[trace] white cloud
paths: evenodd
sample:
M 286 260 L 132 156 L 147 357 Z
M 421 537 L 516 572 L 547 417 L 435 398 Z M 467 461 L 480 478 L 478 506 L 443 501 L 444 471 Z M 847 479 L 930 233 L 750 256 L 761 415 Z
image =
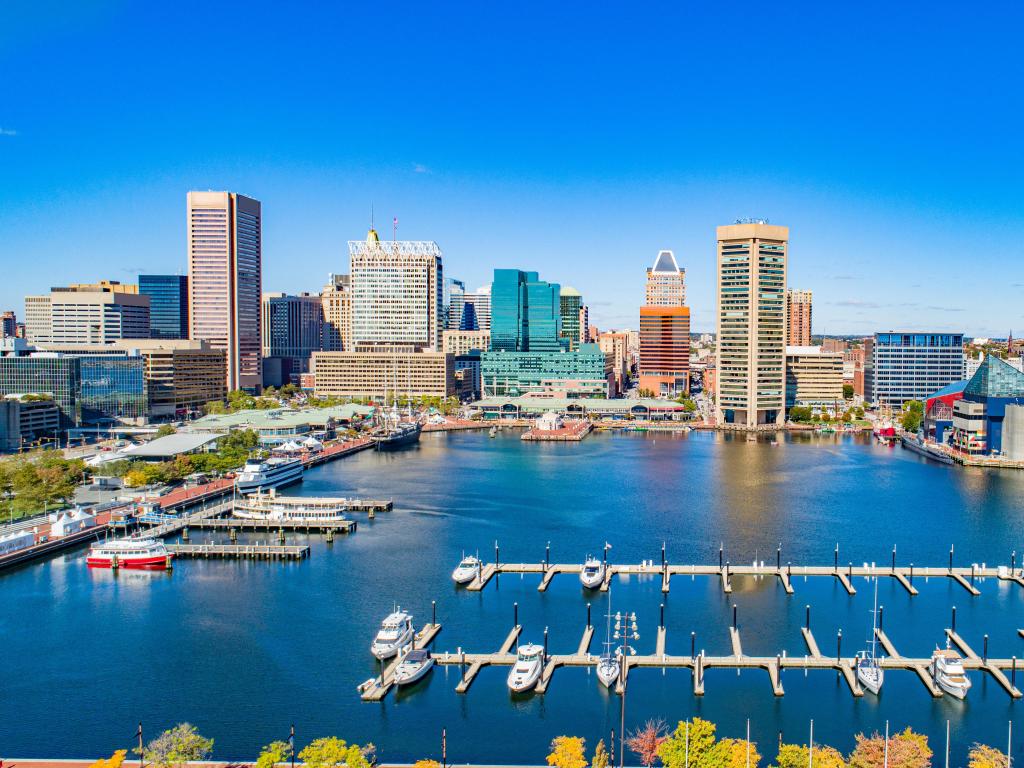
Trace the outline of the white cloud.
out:
M 0 136 L 17 136 L 17 131 L 13 129 L 8 128 L 0 127 Z
M 432 173 L 431 169 L 424 165 L 420 163 L 413 163 L 413 172 L 419 174 L 428 174 Z

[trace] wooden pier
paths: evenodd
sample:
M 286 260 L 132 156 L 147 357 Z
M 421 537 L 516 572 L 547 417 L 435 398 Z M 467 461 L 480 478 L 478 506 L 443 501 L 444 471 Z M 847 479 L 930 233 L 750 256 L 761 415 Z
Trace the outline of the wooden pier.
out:
M 296 560 L 303 559 L 309 556 L 310 548 L 304 545 L 269 545 L 261 544 L 257 545 L 219 544 L 172 544 L 167 546 L 167 551 L 177 557 L 183 557 L 205 559 L 239 559 L 262 560 Z
M 783 676 L 785 670 L 833 670 L 843 678 L 854 697 L 866 695 L 856 678 L 855 658 L 823 655 L 809 628 L 802 629 L 809 653 L 802 656 L 789 656 L 785 653 L 769 656 L 750 656 L 743 654 L 739 630 L 730 626 L 730 637 L 733 653 L 726 656 L 708 656 L 702 652 L 691 655 L 673 655 L 665 652 L 666 632 L 665 627 L 659 627 L 655 654 L 626 657 L 625 678 L 617 683 L 616 692 L 621 694 L 628 683 L 630 670 L 636 668 L 689 669 L 693 676 L 694 695 L 704 695 L 706 669 L 764 669 L 775 696 L 784 696 Z M 489 666 L 512 666 L 516 659 L 514 647 L 522 633 L 522 626 L 516 625 L 495 653 L 470 653 L 463 650 L 433 654 L 437 665 L 458 665 L 462 670 L 456 693 L 466 693 L 481 670 Z M 1015 678 L 1017 659 L 980 658 L 953 630 L 946 630 L 952 642 L 961 648 L 964 670 L 985 672 L 994 678 L 1012 698 L 1020 698 L 1022 693 L 1004 671 L 1011 670 Z M 937 698 L 945 695 L 931 676 L 931 658 L 913 658 L 900 655 L 889 639 L 879 629 L 878 638 L 889 655 L 878 660 L 884 670 L 900 670 L 912 672 L 921 680 L 930 695 Z M 586 627 L 575 653 L 546 655 L 542 676 L 535 689 L 535 693 L 544 693 L 550 687 L 555 670 L 561 667 L 593 667 L 599 658 L 588 651 L 594 628 Z
M 346 520 L 327 522 L 276 521 L 247 519 L 243 518 L 216 518 L 198 520 L 190 524 L 188 528 L 236 531 L 244 532 L 248 531 L 264 533 L 280 533 L 285 531 L 313 533 L 320 532 L 332 532 L 348 533 L 356 531 L 357 522 L 353 520 Z
M 365 682 L 359 688 L 360 694 L 363 701 L 379 701 L 383 699 L 394 684 L 394 678 L 395 672 L 401 660 L 396 656 L 387 662 L 380 676 Z M 413 647 L 418 650 L 426 648 L 433 640 L 442 628 L 442 624 L 426 624 L 420 632 L 415 635 Z
M 606 591 L 614 575 L 643 575 L 661 578 L 663 592 L 669 592 L 672 577 L 687 576 L 717 577 L 724 593 L 731 594 L 733 576 L 776 577 L 787 594 L 794 594 L 793 579 L 801 577 L 829 577 L 835 579 L 850 596 L 857 593 L 852 580 L 857 577 L 876 578 L 894 578 L 912 597 L 919 593 L 914 584 L 914 578 L 950 578 L 974 597 L 981 594 L 974 582 L 979 579 L 993 578 L 1024 587 L 1024 569 L 992 566 L 944 567 L 855 565 L 808 566 L 761 564 L 757 565 L 705 564 L 677 565 L 649 561 L 639 564 L 608 564 L 600 591 Z M 540 575 L 539 591 L 546 591 L 555 577 L 560 574 L 579 575 L 583 564 L 561 563 L 496 563 L 484 564 L 478 575 L 466 588 L 470 591 L 481 591 L 495 577 L 503 574 Z

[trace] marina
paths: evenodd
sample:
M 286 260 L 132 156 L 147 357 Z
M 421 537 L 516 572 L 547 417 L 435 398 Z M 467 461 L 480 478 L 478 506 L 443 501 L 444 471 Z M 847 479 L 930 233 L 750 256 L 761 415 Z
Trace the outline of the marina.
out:
M 20 608 L 19 627 L 0 615 L 12 662 L 8 694 L 19 700 L 19 723 L 0 723 L 0 741 L 12 754 L 32 752 L 23 734 L 45 728 L 55 706 L 85 707 L 89 688 L 128 678 L 122 662 L 102 654 L 81 671 L 64 637 L 86 636 L 101 647 L 131 646 L 141 658 L 160 659 L 96 720 L 73 718 L 53 737 L 52 754 L 65 757 L 100 751 L 141 719 L 151 732 L 172 725 L 185 713 L 218 743 L 218 758 L 245 760 L 294 720 L 303 740 L 323 733 L 388 745 L 387 760 L 411 763 L 434 750 L 437 736 L 424 722 L 444 724 L 450 751 L 461 762 L 484 762 L 498 752 L 519 764 L 538 764 L 554 734 L 579 734 L 591 745 L 619 727 L 620 691 L 627 697 L 627 729 L 654 718 L 704 717 L 728 735 L 742 733 L 748 716 L 759 751 L 771 760 L 773 743 L 805 739 L 809 718 L 815 718 L 815 736 L 848 752 L 856 732 L 908 726 L 939 739 L 951 720 L 956 765 L 974 740 L 994 742 L 1023 705 L 998 678 L 1023 689 L 1013 657 L 1024 658 L 1024 591 L 1019 584 L 1024 485 L 1014 474 L 967 474 L 858 436 L 787 435 L 776 448 L 722 432 L 662 433 L 594 432 L 582 443 L 524 443 L 518 430 L 425 433 L 416 447 L 394 452 L 365 451 L 309 470 L 287 497 L 396 500 L 392 513 L 358 517 L 357 537 L 285 527 L 286 545 L 310 549 L 302 561 L 201 556 L 208 536 L 218 545 L 277 546 L 280 527 L 254 530 L 241 523 L 232 542 L 229 497 L 188 527 L 197 556 L 176 555 L 172 574 L 86 568 L 86 549 L 71 550 L 2 574 L 6 593 Z M 414 618 L 419 650 L 430 651 L 431 667 L 409 683 L 358 688 L 382 676 L 399 657 L 377 661 L 368 645 L 396 602 Z M 607 687 L 596 674 L 606 635 L 607 615 L 635 610 L 640 634 L 620 680 Z M 937 687 L 930 666 L 948 637 L 972 685 L 963 701 Z M 536 685 L 524 693 L 510 692 L 507 676 L 519 645 L 546 646 L 548 650 Z M 877 652 L 886 680 L 876 696 L 856 680 L 856 655 L 870 644 L 875 585 L 879 602 Z M 496 571 L 479 591 L 454 582 L 453 571 L 464 556 L 478 556 Z M 588 554 L 602 562 L 607 541 L 607 589 L 588 589 L 578 577 Z M 246 730 L 234 728 L 229 712 L 248 711 Z M 180 526 L 164 538 L 169 548 L 183 544 Z M 423 643 L 423 629 L 437 622 L 433 637 Z M 660 558 L 664 542 L 668 592 Z
M 258 560 L 299 560 L 310 556 L 310 547 L 302 545 L 253 544 L 249 545 L 205 543 L 207 544 L 175 544 L 167 545 L 168 550 L 175 558 L 200 558 L 204 559 L 219 558 Z

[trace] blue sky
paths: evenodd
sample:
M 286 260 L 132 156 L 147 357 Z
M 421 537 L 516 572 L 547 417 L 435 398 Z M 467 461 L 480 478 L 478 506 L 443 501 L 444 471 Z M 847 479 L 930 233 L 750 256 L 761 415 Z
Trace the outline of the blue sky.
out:
M 1024 334 L 1024 66 L 1019 38 L 1024 6 L 1012 3 L 541 3 L 361 4 L 63 2 L 6 0 L 0 9 L 0 304 L 22 314 L 23 296 L 61 283 L 185 270 L 185 194 L 188 189 L 229 189 L 261 199 L 264 213 L 264 290 L 319 290 L 328 272 L 347 272 L 346 240 L 364 237 L 372 203 L 383 235 L 398 215 L 400 238 L 437 240 L 444 252 L 446 273 L 479 286 L 495 267 L 521 267 L 580 289 L 600 327 L 636 327 L 645 271 L 660 248 L 672 248 L 685 269 L 696 331 L 714 327 L 714 227 L 742 217 L 760 216 L 791 228 L 790 285 L 815 291 L 815 333 L 862 333 L 892 328 L 961 330 L 978 335 Z

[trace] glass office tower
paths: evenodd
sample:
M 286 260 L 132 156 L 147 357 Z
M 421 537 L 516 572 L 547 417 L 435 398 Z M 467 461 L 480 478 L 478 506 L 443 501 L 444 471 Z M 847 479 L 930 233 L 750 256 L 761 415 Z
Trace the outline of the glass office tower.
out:
M 170 275 L 139 275 L 139 293 L 150 297 L 150 329 L 152 338 L 167 339 L 188 339 L 188 276 Z

